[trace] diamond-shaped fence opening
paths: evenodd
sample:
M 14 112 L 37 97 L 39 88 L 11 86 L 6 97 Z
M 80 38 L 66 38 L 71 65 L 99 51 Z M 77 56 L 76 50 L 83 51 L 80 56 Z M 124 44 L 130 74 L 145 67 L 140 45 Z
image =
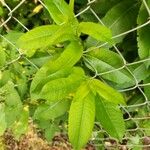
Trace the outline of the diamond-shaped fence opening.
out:
M 96 147 L 104 146 L 107 147 L 116 146 L 121 147 L 123 150 L 123 145 L 128 148 L 131 149 L 136 147 L 140 149 L 145 148 L 150 148 L 150 137 L 148 137 L 148 132 L 150 136 L 150 123 L 149 124 L 149 126 L 145 125 L 144 127 L 144 122 L 149 122 L 150 122 L 150 105 L 150 100 L 147 96 L 143 91 L 143 88 L 148 87 L 150 88 L 150 81 L 149 83 L 145 83 L 139 82 L 132 69 L 131 70 L 131 66 L 133 66 L 141 64 L 144 62 L 150 62 L 150 58 L 143 59 L 138 61 L 131 62 L 131 63 L 127 62 L 117 46 L 113 45 L 114 50 L 119 54 L 122 59 L 123 63 L 124 64 L 120 67 L 106 72 L 103 72 L 99 73 L 95 67 L 89 62 L 89 65 L 94 68 L 95 72 L 95 76 L 93 78 L 98 76 L 107 75 L 115 72 L 119 70 L 125 69 L 130 73 L 133 78 L 134 82 L 134 86 L 125 89 L 123 88 L 118 90 L 123 93 L 124 92 L 128 92 L 132 95 L 135 91 L 141 95 L 142 102 L 135 104 L 130 104 L 126 106 L 120 106 L 122 110 L 126 115 L 124 118 L 125 122 L 131 124 L 129 123 L 135 124 L 135 128 L 131 128 L 129 127 L 126 131 L 126 133 L 123 139 L 123 143 L 116 143 L 115 140 L 110 137 L 104 138 L 98 138 L 96 135 L 99 133 L 103 133 L 107 132 L 102 129 L 98 130 L 100 131 L 93 132 L 93 137 L 91 141 L 94 142 Z M 2 68 L 1 67 L 1 71 L 5 70 L 8 66 L 18 61 L 23 58 L 24 59 L 29 62 L 29 64 L 36 68 L 34 69 L 40 69 L 34 63 L 20 52 L 19 48 L 14 45 L 10 40 L 5 37 L 3 33 L 14 29 L 10 27 L 9 22 L 14 23 L 14 26 L 10 26 L 16 28 L 16 24 L 17 25 L 20 31 L 24 32 L 28 31 L 32 28 L 32 24 L 30 27 L 28 23 L 26 23 L 30 20 L 20 20 L 20 18 L 21 14 L 18 14 L 18 9 L 22 8 L 27 7 L 27 0 L 16 1 L 14 6 L 9 6 L 4 0 L 0 0 L 1 4 L 5 11 L 5 17 L 1 17 L 0 20 L 0 30 L 2 34 L 0 35 L 2 39 L 10 44 L 16 51 L 16 57 L 12 60 L 8 61 L 6 65 Z M 99 17 L 95 11 L 91 6 L 92 4 L 96 3 L 96 0 L 88 0 L 87 4 L 79 13 L 74 16 L 77 17 L 81 15 L 90 11 L 95 18 L 100 24 L 105 25 L 105 21 L 104 23 Z M 146 26 L 150 26 L 150 21 L 148 18 L 147 22 L 146 22 L 118 35 L 113 36 L 113 39 L 123 36 L 136 31 Z M 29 2 L 34 6 L 29 7 L 32 9 L 31 12 L 38 6 L 38 11 L 42 10 L 40 9 L 45 9 L 46 7 L 42 1 L 43 0 L 33 0 Z M 135 112 L 143 109 L 147 110 L 147 113 L 142 113 L 135 117 L 134 117 L 133 113 L 133 109 Z M 143 0 L 143 3 L 150 17 L 150 6 L 148 6 L 145 0 Z M 109 43 L 100 43 L 102 44 L 97 43 L 96 48 L 100 48 L 107 45 Z M 95 49 L 95 48 L 91 49 L 87 49 L 86 51 L 91 51 Z M 33 18 L 35 17 L 33 13 Z M 104 79 L 102 81 L 106 82 Z M 32 16 L 31 14 L 31 18 L 32 20 Z M 40 18 L 35 18 L 38 19 Z

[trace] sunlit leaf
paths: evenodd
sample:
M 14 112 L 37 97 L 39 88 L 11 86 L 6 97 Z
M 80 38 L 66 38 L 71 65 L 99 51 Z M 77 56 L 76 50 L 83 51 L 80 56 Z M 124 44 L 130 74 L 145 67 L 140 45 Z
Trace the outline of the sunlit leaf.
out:
M 76 39 L 75 38 L 74 34 L 73 36 L 73 31 L 71 27 L 67 24 L 65 24 L 60 26 L 56 25 L 46 25 L 35 28 L 26 33 L 22 36 L 21 36 L 17 42 L 18 47 L 21 48 L 21 49 L 26 55 L 31 56 L 35 53 L 36 50 L 42 48 L 47 47 L 47 46 L 56 44 L 64 41 Z
M 33 99 L 37 97 L 36 94 L 37 93 L 38 95 L 45 83 L 47 83 L 49 81 L 60 78 L 66 77 L 70 74 L 71 70 L 71 67 L 81 58 L 83 50 L 83 47 L 79 44 L 81 43 L 75 42 L 71 42 L 66 48 L 62 54 L 61 54 L 59 58 L 53 61 L 51 60 L 44 65 L 37 73 L 34 78 L 31 85 L 31 95 Z
M 71 107 L 69 113 L 69 130 L 68 128 L 70 142 L 71 142 L 74 148 L 74 149 L 79 150 L 87 143 L 91 135 L 94 123 L 95 113 L 95 101 L 93 93 L 89 90 L 89 88 L 86 83 L 83 83 L 79 88 L 77 91 L 75 96 L 72 102 Z
M 122 95 L 117 91 L 111 87 L 109 85 L 105 84 L 99 80 L 95 79 L 93 79 L 90 81 L 90 85 L 91 89 L 96 93 L 94 94 L 98 93 L 102 98 L 111 103 L 118 104 L 125 104 L 125 101 Z
M 50 102 L 55 101 L 57 101 L 64 98 L 70 94 L 70 93 L 74 92 L 83 80 L 84 78 L 84 73 L 82 69 L 80 68 L 73 68 L 73 70 L 71 74 L 66 78 L 61 78 L 54 80 L 50 81 L 44 85 L 40 93 L 39 92 L 39 97 L 43 99 L 45 99 Z
M 102 41 L 112 43 L 112 39 L 111 41 L 112 36 L 111 31 L 110 29 L 102 25 L 96 23 L 90 22 L 81 22 L 79 25 L 79 29 L 78 27 L 79 32 L 81 32 L 90 36 L 100 41 Z
M 63 0 L 44 0 L 45 4 L 47 7 L 48 11 L 50 14 L 52 18 L 56 23 L 56 24 L 60 24 L 63 23 L 68 22 L 70 18 L 74 18 L 74 15 L 72 10 L 67 3 Z

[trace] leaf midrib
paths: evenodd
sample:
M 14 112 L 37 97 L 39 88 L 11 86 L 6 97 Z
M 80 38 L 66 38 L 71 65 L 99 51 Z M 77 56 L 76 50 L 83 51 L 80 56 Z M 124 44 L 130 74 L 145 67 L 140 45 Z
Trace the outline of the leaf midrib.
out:
M 119 19 L 126 15 L 128 11 L 131 11 L 129 10 L 133 8 L 138 4 L 136 4 L 130 7 L 119 17 L 115 20 L 114 21 L 109 27 L 110 28 L 112 28 L 113 25 L 117 23 L 115 22 L 118 22 L 118 20 L 121 20 Z

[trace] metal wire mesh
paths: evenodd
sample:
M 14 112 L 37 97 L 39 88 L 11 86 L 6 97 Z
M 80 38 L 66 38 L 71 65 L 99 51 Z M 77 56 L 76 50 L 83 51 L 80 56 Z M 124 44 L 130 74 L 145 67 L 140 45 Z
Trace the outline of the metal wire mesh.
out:
M 99 74 L 95 68 L 95 76 L 110 74 L 118 70 L 120 70 L 124 68 L 131 74 L 135 82 L 134 86 L 131 87 L 126 89 L 120 89 L 120 92 L 135 91 L 133 90 L 138 89 L 141 94 L 143 95 L 144 101 L 144 102 L 127 106 L 120 106 L 123 111 L 128 115 L 127 119 L 125 119 L 125 123 L 131 121 L 136 124 L 136 128 L 126 129 L 126 134 L 123 140 L 125 141 L 127 140 L 131 140 L 130 144 L 125 142 L 124 144 L 130 149 L 136 147 L 140 149 L 145 148 L 149 148 L 150 150 L 150 143 L 146 144 L 148 145 L 143 145 L 142 141 L 147 138 L 148 138 L 146 134 L 145 135 L 145 131 L 150 131 L 150 127 L 148 127 L 142 128 L 138 123 L 139 120 L 143 121 L 148 120 L 150 120 L 150 114 L 149 116 L 150 111 L 149 106 L 150 108 L 150 101 L 143 91 L 143 87 L 150 86 L 150 83 L 139 83 L 138 80 L 130 69 L 129 67 L 136 64 L 141 64 L 141 63 L 150 61 L 150 58 L 148 58 L 131 63 L 128 63 L 124 57 L 120 52 L 117 46 L 113 45 L 113 46 L 116 51 L 120 56 L 122 59 L 124 63 L 122 67 L 109 71 L 100 73 Z M 9 12 L 7 15 L 7 19 L 4 20 L 2 17 L 0 20 L 0 28 L 2 28 L 2 26 L 5 31 L 9 30 L 9 26 L 7 25 L 12 18 L 14 21 L 19 23 L 24 30 L 25 31 L 29 31 L 29 30 L 18 18 L 17 20 L 17 16 L 13 16 L 14 12 L 17 12 L 17 9 L 23 5 L 24 5 L 25 8 L 26 2 L 25 4 L 26 0 L 24 0 L 18 1 L 18 3 L 14 8 L 10 8 L 10 7 L 4 0 L 0 0 L 1 4 L 2 3 L 3 7 L 7 8 L 8 12 Z M 19 60 L 22 56 L 25 59 L 33 66 L 37 69 L 39 69 L 39 68 L 20 52 L 18 47 L 17 47 L 3 35 L 1 34 L 0 36 L 7 42 L 13 46 L 18 54 L 16 58 L 7 63 L 1 70 L 6 70 L 4 69 L 8 67 L 7 66 L 12 64 Z M 96 2 L 95 1 L 97 0 L 88 0 L 87 5 L 82 11 L 75 15 L 76 18 L 87 11 L 91 11 L 93 15 L 97 20 L 99 23 L 105 25 L 102 21 L 98 16 L 95 11 L 91 8 L 91 4 Z M 150 20 L 146 20 L 148 21 L 142 24 L 143 25 L 138 26 L 118 35 L 113 36 L 113 39 L 123 36 L 140 29 L 150 24 Z M 91 140 L 96 141 L 96 142 L 95 146 L 99 147 L 102 145 L 104 146 L 109 145 L 109 141 L 111 137 L 109 138 L 100 138 L 94 137 L 94 133 L 93 135 L 93 139 Z M 145 108 L 148 110 L 148 114 L 142 115 L 136 118 L 132 116 L 132 112 L 128 111 L 132 108 L 135 109 L 140 109 Z M 150 18 L 150 6 L 148 6 L 145 0 L 143 0 L 143 3 L 146 8 L 147 12 Z M 36 3 L 38 1 L 42 6 L 46 8 L 45 4 L 40 0 L 36 0 L 32 2 Z M 135 132 L 138 132 L 138 138 L 141 142 L 140 141 L 137 145 L 135 141 L 136 139 Z M 104 43 L 96 46 L 98 47 L 95 48 L 99 48 L 104 46 L 108 44 L 109 43 Z M 118 147 L 121 145 L 122 149 L 123 148 L 123 144 L 116 144 L 118 145 Z M 102 129 L 98 131 L 101 132 L 107 132 Z M 88 49 L 85 51 L 89 51 Z M 91 48 L 90 51 L 92 50 Z

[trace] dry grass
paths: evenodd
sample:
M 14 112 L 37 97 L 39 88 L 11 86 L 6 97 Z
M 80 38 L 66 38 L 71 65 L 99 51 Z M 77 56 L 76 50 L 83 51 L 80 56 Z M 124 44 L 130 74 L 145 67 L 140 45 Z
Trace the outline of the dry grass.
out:
M 68 141 L 68 137 L 62 134 L 55 135 L 55 136 L 52 141 L 53 142 L 48 143 L 38 132 L 33 124 L 31 124 L 27 133 L 24 135 L 18 140 L 15 139 L 10 131 L 5 132 L 5 133 L 2 139 L 1 137 L 0 146 L 0 150 L 72 150 L 71 144 Z M 94 146 L 93 146 L 89 144 L 86 146 L 86 150 L 95 150 Z

